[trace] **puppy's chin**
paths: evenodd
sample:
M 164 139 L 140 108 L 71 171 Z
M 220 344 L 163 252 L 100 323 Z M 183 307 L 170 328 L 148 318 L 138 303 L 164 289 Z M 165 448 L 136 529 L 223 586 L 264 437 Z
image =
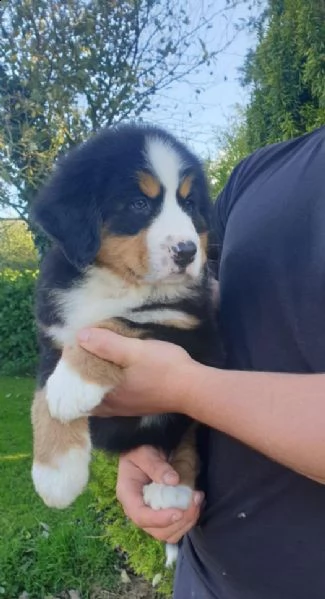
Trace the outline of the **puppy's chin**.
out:
M 185 285 L 198 282 L 201 280 L 203 273 L 203 267 L 200 269 L 184 269 L 180 269 L 173 271 L 165 272 L 157 270 L 151 272 L 147 274 L 144 278 L 144 283 L 148 284 L 171 285 Z

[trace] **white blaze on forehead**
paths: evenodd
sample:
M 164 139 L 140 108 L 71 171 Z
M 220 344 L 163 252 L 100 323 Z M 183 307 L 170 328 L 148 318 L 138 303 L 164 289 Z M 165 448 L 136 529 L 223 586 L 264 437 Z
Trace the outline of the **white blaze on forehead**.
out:
M 178 243 L 192 241 L 198 249 L 195 259 L 188 269 L 194 275 L 198 275 L 201 264 L 201 254 L 199 237 L 190 216 L 180 205 L 177 199 L 177 190 L 180 185 L 184 168 L 188 166 L 176 148 L 166 140 L 151 136 L 146 139 L 146 157 L 148 166 L 159 180 L 164 189 L 163 202 L 160 212 L 150 226 L 147 233 L 147 239 L 149 258 L 151 269 L 149 276 L 160 276 L 161 278 L 179 270 L 173 259 L 173 249 Z
M 179 241 L 197 238 L 194 226 L 190 217 L 180 206 L 177 200 L 177 190 L 181 181 L 181 177 L 185 164 L 182 158 L 175 148 L 168 141 L 158 138 L 148 137 L 146 147 L 148 164 L 163 185 L 164 191 L 163 205 L 161 211 L 152 227 L 158 235 L 158 240 L 163 241 L 163 236 L 177 236 Z
M 167 192 L 172 192 L 176 193 L 180 180 L 180 175 L 185 165 L 180 155 L 166 139 L 166 141 L 157 137 L 148 137 L 146 144 L 146 157 L 148 162 L 148 166 L 151 167 L 165 188 Z

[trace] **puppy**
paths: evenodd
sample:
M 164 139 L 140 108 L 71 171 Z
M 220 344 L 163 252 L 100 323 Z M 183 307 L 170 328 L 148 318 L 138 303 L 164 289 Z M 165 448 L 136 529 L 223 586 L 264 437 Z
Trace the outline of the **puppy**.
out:
M 40 351 L 38 382 L 32 408 L 34 443 L 33 481 L 36 490 L 48 506 L 64 509 L 85 489 L 92 446 L 114 452 L 126 451 L 146 443 L 165 450 L 180 476 L 180 485 L 176 487 L 152 484 L 144 488 L 144 501 L 154 509 L 170 507 L 188 508 L 198 472 L 195 432 L 188 417 L 177 413 L 139 417 L 103 419 L 89 416 L 92 411 L 120 380 L 120 369 L 84 351 L 76 341 L 78 330 L 88 326 L 104 327 L 130 337 L 151 338 L 173 342 L 185 348 L 194 359 L 208 365 L 221 366 L 222 356 L 207 260 L 208 233 L 210 224 L 210 204 L 207 184 L 201 163 L 186 147 L 165 131 L 151 126 L 127 125 L 105 130 L 72 151 L 58 166 L 34 204 L 33 218 L 54 243 L 42 263 L 36 297 L 36 309 Z M 175 557 L 175 551 L 169 549 L 169 562 Z

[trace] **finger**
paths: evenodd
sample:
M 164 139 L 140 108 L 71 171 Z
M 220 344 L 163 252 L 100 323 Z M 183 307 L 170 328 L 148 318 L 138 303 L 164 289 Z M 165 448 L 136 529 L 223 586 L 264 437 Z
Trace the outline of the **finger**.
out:
M 119 472 L 116 490 L 116 495 L 128 517 L 141 528 L 150 527 L 165 528 L 174 523 L 182 519 L 184 511 L 174 508 L 156 511 L 144 504 L 143 495 L 143 485 L 150 482 L 150 478 L 143 469 L 142 460 L 140 460 L 141 464 L 141 468 L 137 467 L 135 460 L 130 461 L 124 456 L 120 461 Z M 150 448 L 143 448 L 148 451 Z M 132 452 L 130 455 L 137 452 Z M 138 478 L 139 474 L 142 477 Z
M 173 543 L 178 542 L 179 539 L 195 525 L 199 518 L 202 504 L 204 497 L 203 493 L 196 492 L 195 495 L 195 499 L 187 510 L 182 511 L 182 518 L 176 520 L 164 528 L 160 527 L 152 527 L 150 526 L 144 527 L 147 532 L 159 540 Z M 166 510 L 161 510 L 161 512 L 168 511 Z
M 113 412 L 112 409 L 110 400 L 109 395 L 106 399 L 105 397 L 104 400 L 95 408 L 91 411 L 92 416 L 103 417 L 111 417 Z
M 191 521 L 193 522 L 188 523 L 186 527 L 181 528 L 176 531 L 170 531 L 169 529 L 157 528 L 142 528 L 145 532 L 157 540 L 161 542 L 176 544 L 183 538 L 185 534 L 191 530 L 196 524 L 196 520 Z
M 183 518 L 177 522 L 170 525 L 164 528 L 162 527 L 144 527 L 144 530 L 149 534 L 158 540 L 171 543 L 176 543 L 190 530 L 195 526 L 198 520 L 201 510 L 197 509 L 191 513 L 191 517 L 187 516 L 187 518 L 183 513 Z
M 131 460 L 134 463 L 146 474 L 151 481 L 158 483 L 170 485 L 177 485 L 179 482 L 179 475 L 168 462 L 166 456 L 156 449 L 156 448 L 144 446 L 139 448 L 132 453 Z
M 106 329 L 94 328 L 86 329 L 79 332 L 78 339 L 81 346 L 85 349 L 101 358 L 109 361 L 119 366 L 124 367 L 128 365 L 132 362 L 132 358 L 138 354 L 140 341 L 137 339 L 124 337 Z
M 179 530 L 173 534 L 172 534 L 167 538 L 166 542 L 172 544 L 177 544 L 188 532 L 194 528 L 197 522 L 197 519 L 190 522 L 180 530 Z
M 124 510 L 126 514 L 139 528 L 144 529 L 151 528 L 157 530 L 169 530 L 169 528 L 182 520 L 184 516 L 182 510 L 168 509 L 156 511 L 144 505 L 136 506 L 133 502 L 129 504 L 124 504 Z

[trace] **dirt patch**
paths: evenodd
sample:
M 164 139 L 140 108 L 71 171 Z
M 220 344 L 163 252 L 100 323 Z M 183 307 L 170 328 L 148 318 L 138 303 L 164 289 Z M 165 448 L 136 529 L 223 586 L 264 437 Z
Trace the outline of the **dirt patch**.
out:
M 91 599 L 158 599 L 158 595 L 149 583 L 137 577 L 130 576 L 131 582 L 127 584 L 123 584 L 117 591 L 109 591 L 99 588 L 94 590 L 91 595 Z
M 108 590 L 100 587 L 94 587 L 90 595 L 90 599 L 161 599 L 162 596 L 157 594 L 154 588 L 147 581 L 128 573 L 128 582 L 121 583 L 119 588 L 113 591 Z M 83 599 L 82 595 L 76 590 L 71 590 L 65 591 L 57 595 L 47 595 L 44 599 Z M 28 594 L 23 593 L 18 599 L 28 599 Z

